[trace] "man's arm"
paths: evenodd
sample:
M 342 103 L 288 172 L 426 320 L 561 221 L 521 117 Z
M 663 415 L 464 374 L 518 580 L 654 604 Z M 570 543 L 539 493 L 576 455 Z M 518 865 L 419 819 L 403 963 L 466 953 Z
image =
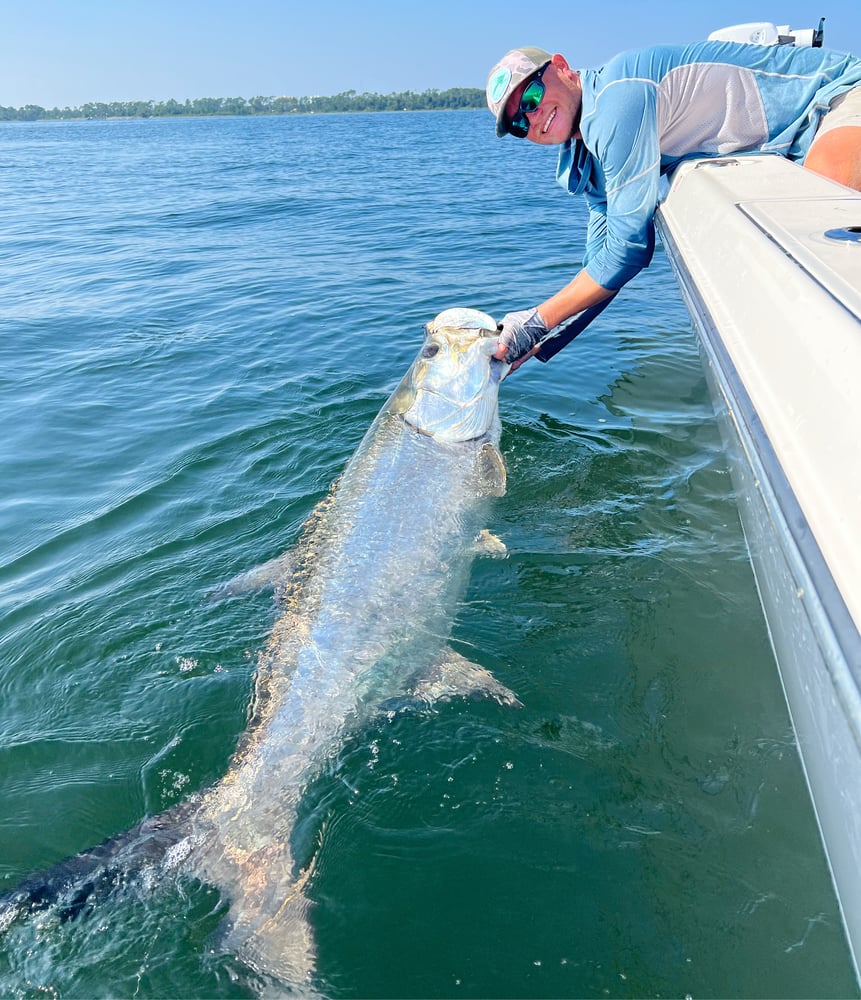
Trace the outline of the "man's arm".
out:
M 537 307 L 538 311 L 549 330 L 588 308 L 598 304 L 613 295 L 613 291 L 600 285 L 592 279 L 586 270 L 581 270 L 569 284 Z
M 513 360 L 510 371 L 514 371 L 540 350 L 544 338 L 552 329 L 571 317 L 614 296 L 615 292 L 596 283 L 585 270 L 581 270 L 570 283 L 535 309 L 521 314 L 507 314 L 501 325 L 503 335 L 500 339 L 500 345 L 494 356 L 500 360 L 505 360 L 513 353 L 512 349 L 522 336 L 528 336 L 534 346 Z

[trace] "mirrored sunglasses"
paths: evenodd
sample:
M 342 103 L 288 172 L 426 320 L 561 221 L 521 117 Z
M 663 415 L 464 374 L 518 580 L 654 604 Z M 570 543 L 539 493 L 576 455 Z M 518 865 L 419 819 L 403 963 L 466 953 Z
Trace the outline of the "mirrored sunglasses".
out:
M 545 93 L 545 86 L 542 79 L 543 74 L 547 66 L 541 68 L 523 90 L 521 94 L 518 111 L 508 123 L 508 132 L 519 138 L 525 138 L 528 133 L 530 124 L 526 116 L 538 109 Z

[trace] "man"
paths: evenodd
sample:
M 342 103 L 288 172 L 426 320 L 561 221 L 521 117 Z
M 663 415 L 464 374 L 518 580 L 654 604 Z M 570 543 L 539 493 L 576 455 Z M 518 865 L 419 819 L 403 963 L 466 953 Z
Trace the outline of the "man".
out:
M 590 212 L 583 268 L 567 286 L 533 309 L 509 313 L 501 321 L 499 359 L 512 362 L 512 371 L 553 339 L 553 329 L 579 313 L 578 326 L 585 325 L 629 280 L 650 262 L 654 247 L 654 218 L 661 175 L 686 158 L 754 152 L 778 153 L 836 181 L 861 190 L 861 59 L 824 49 L 705 42 L 684 46 L 662 46 L 623 53 L 598 70 L 573 70 L 563 56 L 533 47 L 513 49 L 489 72 L 486 97 L 500 136 L 510 134 L 543 145 L 560 145 L 557 180 L 568 191 L 584 195 Z

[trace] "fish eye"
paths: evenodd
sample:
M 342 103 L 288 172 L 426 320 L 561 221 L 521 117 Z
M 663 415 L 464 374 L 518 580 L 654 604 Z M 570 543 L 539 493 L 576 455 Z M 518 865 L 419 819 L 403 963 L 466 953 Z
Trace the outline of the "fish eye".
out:
M 424 347 L 421 353 L 421 357 L 425 359 L 430 359 L 436 356 L 439 352 L 440 348 L 438 344 L 431 343 Z

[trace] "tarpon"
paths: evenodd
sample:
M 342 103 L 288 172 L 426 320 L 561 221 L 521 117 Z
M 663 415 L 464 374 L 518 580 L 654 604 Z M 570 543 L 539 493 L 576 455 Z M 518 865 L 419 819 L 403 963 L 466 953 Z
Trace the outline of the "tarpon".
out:
M 224 946 L 253 968 L 290 985 L 308 983 L 314 971 L 314 945 L 303 888 L 307 877 L 292 854 L 291 837 L 303 791 L 348 732 L 385 706 L 479 692 L 512 706 L 517 698 L 484 670 L 447 645 L 454 615 L 466 586 L 472 558 L 481 549 L 503 554 L 503 544 L 484 531 L 488 500 L 505 492 L 505 468 L 499 449 L 498 386 L 508 367 L 492 357 L 497 347 L 496 324 L 489 315 L 470 309 L 450 309 L 429 323 L 420 353 L 367 432 L 329 497 L 312 514 L 295 549 L 223 587 L 221 598 L 268 583 L 275 585 L 282 610 L 258 664 L 252 718 L 223 779 L 195 798 L 67 864 L 65 897 L 46 891 L 46 879 L 31 879 L 6 901 L 6 921 L 50 899 L 73 915 L 85 897 L 69 880 L 68 871 L 87 872 L 88 887 L 98 886 L 93 864 L 138 856 L 221 887 L 230 904 Z

